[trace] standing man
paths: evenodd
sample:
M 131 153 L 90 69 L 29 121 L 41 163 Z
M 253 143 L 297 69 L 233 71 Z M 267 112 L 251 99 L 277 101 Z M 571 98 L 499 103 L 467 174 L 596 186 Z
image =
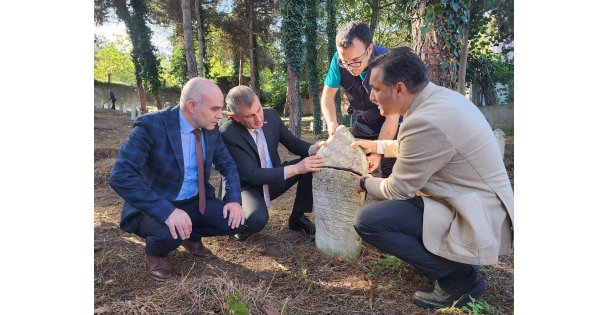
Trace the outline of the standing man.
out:
M 125 200 L 120 225 L 122 230 L 135 234 L 145 239 L 145 254 L 149 272 L 154 279 L 167 280 L 175 277 L 167 255 L 181 245 L 192 255 L 204 258 L 212 256 L 211 252 L 202 245 L 202 237 L 234 234 L 238 232 L 245 219 L 241 204 L 239 180 L 235 164 L 221 139 L 217 125 L 222 115 L 223 95 L 220 89 L 209 80 L 198 77 L 188 81 L 182 89 L 179 107 L 174 107 L 141 116 L 136 119 L 129 137 L 119 150 L 110 178 L 110 185 Z M 215 198 L 215 189 L 209 182 L 212 163 L 225 179 L 226 187 L 225 203 Z
M 492 130 L 479 109 L 462 95 L 429 82 L 427 70 L 423 62 L 409 47 L 398 47 L 370 62 L 371 100 L 378 105 L 382 115 L 404 115 L 404 121 L 399 130 L 397 140 L 370 141 L 366 140 L 353 142 L 368 152 L 384 152 L 385 156 L 397 156 L 392 175 L 385 179 L 368 176 L 358 177 L 355 186 L 358 192 L 366 191 L 374 197 L 385 200 L 364 207 L 359 211 L 355 220 L 355 230 L 368 243 L 407 262 L 424 275 L 435 282 L 432 289 L 416 291 L 413 297 L 415 304 L 427 308 L 450 307 L 454 302 L 457 308 L 471 301 L 469 297 L 478 298 L 486 292 L 486 281 L 480 277 L 478 265 L 497 264 L 499 255 L 513 253 L 513 191 Z M 418 189 L 425 195 L 415 196 Z
M 231 89 L 226 97 L 227 106 L 233 114 L 231 118 L 221 126 L 221 135 L 236 164 L 240 178 L 242 203 L 247 219 L 243 231 L 233 236 L 235 239 L 243 241 L 250 235 L 261 231 L 269 220 L 268 208 L 271 200 L 277 198 L 296 183 L 298 183 L 296 195 L 291 215 L 289 219 L 289 229 L 315 235 L 315 225 L 303 214 L 312 211 L 313 200 L 312 189 L 312 172 L 317 171 L 324 165 L 322 157 L 315 155 L 321 146 L 317 144 L 313 145 L 297 138 L 290 132 L 274 109 L 263 109 L 258 97 L 253 90 L 246 86 L 238 86 Z M 282 164 L 278 152 L 279 143 L 283 144 L 290 152 L 302 157 Z
M 388 115 L 384 117 L 380 114 L 377 106 L 369 100 L 370 92 L 368 64 L 370 59 L 387 51 L 384 47 L 373 45 L 371 31 L 367 25 L 360 21 L 351 21 L 340 28 L 336 36 L 336 46 L 337 50 L 330 64 L 321 98 L 321 109 L 327 125 L 330 136 L 335 135 L 335 130 L 339 124 L 336 116 L 335 96 L 340 86 L 342 86 L 357 117 L 356 124 L 350 129 L 355 138 L 372 140 L 381 139 L 395 139 L 397 132 L 400 115 Z M 371 173 L 381 164 L 382 177 L 388 177 L 395 162 L 394 158 L 383 158 L 379 153 L 372 153 L 368 158 Z
M 107 91 L 109 92 L 109 100 L 111 100 L 112 104 L 111 109 L 115 109 L 115 105 L 116 97 L 112 90 Z

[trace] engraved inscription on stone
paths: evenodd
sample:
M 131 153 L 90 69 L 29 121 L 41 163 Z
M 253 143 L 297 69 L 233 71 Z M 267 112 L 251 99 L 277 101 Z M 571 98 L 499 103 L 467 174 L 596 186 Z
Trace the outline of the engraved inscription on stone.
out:
M 344 169 L 354 170 L 359 173 L 367 173 L 368 169 L 367 160 L 361 148 L 351 148 L 350 145 L 355 139 L 345 126 L 339 126 L 336 131 L 336 136 L 326 142 L 326 144 L 317 154 L 323 156 L 326 167 L 313 174 L 313 194 L 316 231 L 315 240 L 317 248 L 327 255 L 333 257 L 341 257 L 347 260 L 357 258 L 361 251 L 361 240 L 354 228 L 354 220 L 356 212 L 359 208 L 360 196 L 355 190 L 354 185 L 355 173 Z M 341 169 L 327 168 L 327 166 L 336 167 Z
M 336 130 L 336 136 L 327 141 L 326 144 L 316 153 L 324 158 L 325 166 L 343 168 L 353 170 L 361 174 L 368 172 L 368 163 L 365 155 L 361 148 L 357 147 L 350 147 L 350 145 L 355 139 L 350 132 L 345 126 L 341 125 Z

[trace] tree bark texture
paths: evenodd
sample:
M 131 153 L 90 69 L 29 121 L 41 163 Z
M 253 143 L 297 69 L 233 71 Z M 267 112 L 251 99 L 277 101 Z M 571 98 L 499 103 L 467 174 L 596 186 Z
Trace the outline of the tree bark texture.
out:
M 298 91 L 298 79 L 294 71 L 293 71 L 289 65 L 287 69 L 288 80 L 288 84 L 287 93 L 289 102 L 290 112 L 290 118 L 289 129 L 296 137 L 300 138 L 301 122 L 301 114 L 302 100 L 300 95 Z
M 188 72 L 189 79 L 198 76 L 196 66 L 195 49 L 194 51 L 193 37 L 192 22 L 191 15 L 190 0 L 181 0 L 182 15 L 183 19 L 184 40 L 185 54 Z
M 432 25 L 425 25 L 431 29 L 423 36 L 421 30 L 424 25 L 424 17 L 426 6 L 432 2 L 429 0 L 423 0 L 418 6 L 416 14 L 412 18 L 412 48 L 420 57 L 427 66 L 430 81 L 440 86 L 452 89 L 454 88 L 456 77 L 455 60 L 449 60 L 447 52 L 441 48 L 450 45 L 445 40 L 438 37 Z M 441 66 L 442 61 L 448 62 L 447 68 Z
M 467 4 L 468 5 L 467 10 L 467 19 L 470 22 L 463 26 L 463 38 L 461 46 L 461 52 L 459 65 L 458 70 L 458 87 L 457 91 L 465 96 L 466 92 L 466 71 L 467 67 L 468 47 L 468 43 L 470 27 L 471 7 L 471 0 L 469 0 Z
M 198 69 L 200 77 L 205 77 L 205 68 L 204 64 L 205 56 L 205 43 L 206 45 L 204 34 L 204 22 L 203 11 L 200 0 L 195 0 L 195 8 L 197 23 L 198 24 L 197 31 L 198 40 L 199 56 L 199 60 Z
M 248 0 L 248 26 L 249 46 L 250 68 L 250 88 L 256 92 L 259 96 L 258 79 L 256 76 L 257 66 L 257 62 L 256 49 L 257 44 L 254 32 L 254 17 L 253 2 Z
M 372 38 L 373 39 L 374 34 L 378 24 L 379 16 L 379 8 L 380 10 L 379 4 L 379 0 L 372 0 L 371 7 L 372 5 L 372 14 L 370 23 L 370 27 Z

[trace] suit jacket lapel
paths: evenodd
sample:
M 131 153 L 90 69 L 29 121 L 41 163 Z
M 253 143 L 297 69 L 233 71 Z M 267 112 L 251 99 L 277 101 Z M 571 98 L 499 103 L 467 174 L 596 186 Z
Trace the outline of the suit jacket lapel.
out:
M 273 134 L 272 130 L 273 126 L 271 126 L 271 121 L 267 119 L 265 114 L 265 121 L 262 127 L 268 148 L 268 149 L 273 166 L 273 167 L 277 167 L 281 165 L 277 150 L 273 150 L 273 148 L 278 147 L 278 145 L 275 141 L 273 137 L 271 135 Z
M 184 163 L 183 152 L 181 142 L 181 135 L 179 119 L 179 108 L 180 107 L 176 106 L 167 110 L 167 114 L 163 116 L 165 126 L 169 140 L 171 146 L 181 173 L 184 174 Z
M 253 139 L 252 135 L 249 133 L 248 129 L 239 123 L 238 123 L 241 136 L 243 137 L 245 141 L 256 154 L 257 156 L 257 148 L 256 144 Z

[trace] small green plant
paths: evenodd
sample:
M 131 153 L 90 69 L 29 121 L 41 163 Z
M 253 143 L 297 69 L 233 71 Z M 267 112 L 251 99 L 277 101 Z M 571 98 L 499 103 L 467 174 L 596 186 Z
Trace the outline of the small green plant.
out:
M 470 296 L 471 301 L 462 308 L 463 311 L 469 312 L 469 314 L 480 315 L 498 315 L 503 313 L 491 305 L 486 301 L 482 300 L 478 300 Z
M 226 296 L 224 299 L 230 314 L 239 315 L 247 315 L 248 313 L 248 309 L 246 305 L 241 302 L 241 297 L 240 293 L 236 292 Z
M 392 274 L 396 272 L 400 268 L 406 266 L 406 263 L 400 259 L 391 255 L 383 254 L 382 257 L 376 260 L 370 261 L 369 265 L 373 268 L 369 273 L 368 271 L 368 276 L 382 276 Z
M 461 308 L 460 309 L 454 306 L 443 308 L 437 310 L 438 313 L 458 315 L 472 315 L 504 315 L 504 313 L 498 309 L 494 307 L 487 302 L 483 300 L 478 300 L 470 296 L 471 301 Z

